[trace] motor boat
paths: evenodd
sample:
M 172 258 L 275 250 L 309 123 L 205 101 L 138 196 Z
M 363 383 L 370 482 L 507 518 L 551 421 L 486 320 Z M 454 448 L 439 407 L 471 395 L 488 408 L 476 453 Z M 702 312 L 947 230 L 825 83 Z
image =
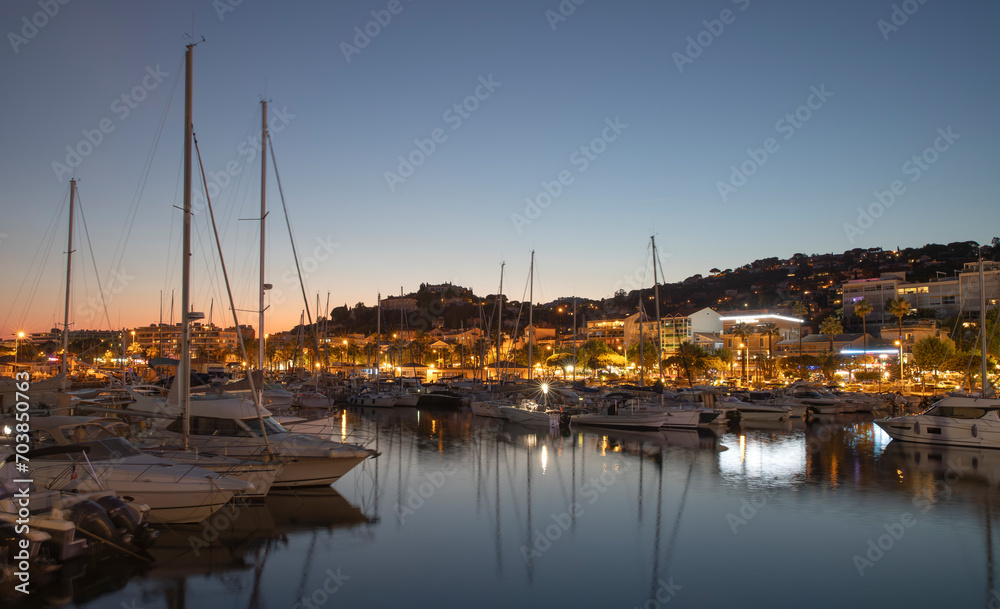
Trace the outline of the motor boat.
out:
M 273 484 L 277 487 L 325 486 L 333 483 L 367 458 L 378 456 L 377 452 L 358 445 L 336 442 L 305 433 L 294 433 L 281 426 L 265 408 L 258 409 L 252 401 L 239 399 L 224 393 L 191 395 L 188 444 L 200 450 L 242 459 L 277 460 L 284 464 Z M 151 438 L 172 440 L 175 445 L 183 439 L 183 419 L 173 406 L 163 403 L 138 402 L 135 404 L 153 408 L 151 414 L 156 414 L 155 430 L 150 433 Z M 172 415 L 165 420 L 161 417 L 168 412 Z
M 226 477 L 197 466 L 177 463 L 145 453 L 126 439 L 114 435 L 98 423 L 83 417 L 33 417 L 32 425 L 36 440 L 31 463 L 32 478 L 39 487 L 67 492 L 86 493 L 112 489 L 125 499 L 150 506 L 150 521 L 160 523 L 200 523 L 236 495 L 253 489 L 253 484 Z
M 21 482 L 13 464 L 14 455 L 4 458 L 0 456 L 0 527 L 14 525 L 14 535 L 20 531 L 31 545 L 29 555 L 36 558 L 40 545 L 44 545 L 50 558 L 59 563 L 83 556 L 92 556 L 110 548 L 135 553 L 143 551 L 155 542 L 159 532 L 148 526 L 149 506 L 123 500 L 112 489 L 90 493 L 67 493 L 42 489 Z M 20 516 L 22 506 L 17 498 L 30 495 L 30 512 L 26 519 Z M 19 524 L 27 524 L 27 528 L 20 527 Z M 3 535 L 5 542 L 10 537 Z
M 875 420 L 874 422 L 894 440 L 917 443 L 990 448 L 1000 448 L 1000 399 L 959 396 L 948 396 L 935 403 L 922 413 Z

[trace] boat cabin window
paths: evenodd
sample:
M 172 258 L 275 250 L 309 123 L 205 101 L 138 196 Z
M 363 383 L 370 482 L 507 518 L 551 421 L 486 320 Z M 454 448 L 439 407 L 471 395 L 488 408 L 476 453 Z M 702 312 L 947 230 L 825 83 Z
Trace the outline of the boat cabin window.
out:
M 99 441 L 87 442 L 85 444 L 91 447 L 87 457 L 92 461 L 101 460 L 107 460 L 142 455 L 142 452 L 128 441 L 121 438 L 110 438 Z
M 106 461 L 144 454 L 128 441 L 120 438 L 110 437 L 102 440 L 89 441 L 78 443 L 91 448 L 87 454 L 90 461 Z M 59 453 L 37 456 L 33 459 L 40 461 L 69 461 L 82 458 L 80 451 L 70 453 Z
M 280 433 L 288 433 L 288 431 L 270 417 L 263 417 L 264 429 L 268 435 Z M 262 436 L 260 424 L 257 418 L 241 419 L 241 422 L 251 430 L 254 436 Z
M 85 424 L 61 428 L 60 430 L 65 440 L 69 443 L 80 443 L 114 437 L 114 436 L 101 426 L 96 424 Z
M 959 407 L 938 405 L 930 408 L 925 414 L 929 416 L 936 416 L 960 419 L 979 419 L 986 415 L 989 410 L 985 408 L 965 407 Z
M 253 435 L 242 427 L 237 420 L 211 417 L 200 417 L 196 416 L 190 418 L 190 434 L 198 436 L 239 437 L 250 437 Z M 183 433 L 182 419 L 178 418 L 168 426 L 166 430 L 176 433 Z

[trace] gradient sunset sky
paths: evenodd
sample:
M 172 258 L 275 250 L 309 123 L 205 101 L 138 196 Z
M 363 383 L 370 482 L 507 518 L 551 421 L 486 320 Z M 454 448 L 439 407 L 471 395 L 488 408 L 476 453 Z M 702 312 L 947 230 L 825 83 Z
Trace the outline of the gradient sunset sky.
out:
M 648 238 L 655 233 L 666 282 L 771 256 L 989 239 L 1000 233 L 997 199 L 1000 5 L 966 0 L 806 2 L 788 0 L 634 1 L 369 0 L 353 2 L 74 2 L 12 0 L 1 5 L 4 137 L 0 177 L 1 333 L 46 330 L 62 322 L 69 177 L 76 175 L 83 213 L 76 218 L 72 328 L 132 327 L 158 321 L 161 294 L 166 319 L 171 289 L 180 300 L 180 258 L 184 34 L 207 40 L 195 48 L 194 126 L 203 154 L 238 309 L 256 309 L 259 196 L 260 162 L 251 139 L 260 132 L 260 98 L 270 99 L 272 138 L 310 299 L 342 306 L 449 280 L 483 295 L 497 291 L 501 261 L 506 261 L 505 294 L 523 299 L 531 249 L 536 251 L 535 301 L 573 295 L 596 298 L 653 284 Z M 291 327 L 303 309 L 273 169 L 269 162 L 267 249 L 271 331 Z M 224 290 L 204 210 L 195 215 L 192 303 L 207 314 L 214 298 L 214 322 L 227 324 Z M 107 316 L 100 306 L 98 278 L 109 296 Z M 859 219 L 859 207 L 878 217 Z

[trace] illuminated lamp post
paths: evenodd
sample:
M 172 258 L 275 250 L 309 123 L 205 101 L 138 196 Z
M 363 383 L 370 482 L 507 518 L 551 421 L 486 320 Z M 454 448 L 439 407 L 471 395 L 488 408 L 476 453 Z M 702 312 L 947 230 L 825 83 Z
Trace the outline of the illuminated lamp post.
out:
M 24 338 L 25 334 L 23 331 L 19 331 L 16 338 L 15 343 L 15 355 L 14 364 L 16 369 L 18 361 L 19 342 Z

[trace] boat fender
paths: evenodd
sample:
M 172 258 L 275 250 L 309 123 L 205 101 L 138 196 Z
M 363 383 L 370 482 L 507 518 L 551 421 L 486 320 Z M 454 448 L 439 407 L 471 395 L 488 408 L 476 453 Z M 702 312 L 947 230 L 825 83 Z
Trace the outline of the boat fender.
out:
M 920 434 L 921 428 L 920 429 L 920 424 L 919 422 L 915 422 L 913 428 L 914 433 L 916 434 Z
M 978 426 L 975 424 L 973 424 L 971 430 L 972 437 L 978 437 Z

